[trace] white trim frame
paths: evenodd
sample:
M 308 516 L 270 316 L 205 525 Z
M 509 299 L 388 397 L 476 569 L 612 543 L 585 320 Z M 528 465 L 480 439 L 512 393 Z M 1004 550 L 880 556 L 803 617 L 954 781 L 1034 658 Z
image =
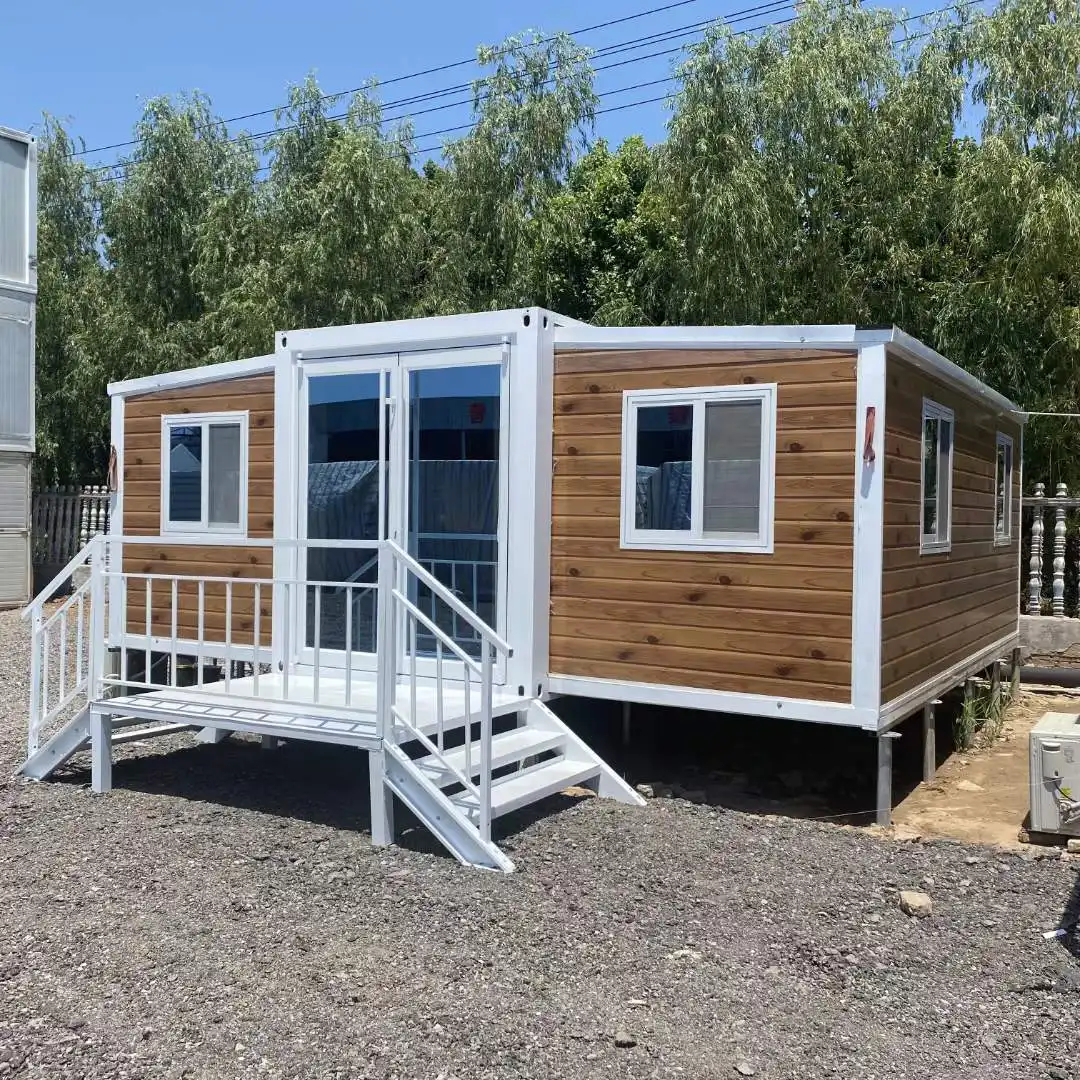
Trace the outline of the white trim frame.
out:
M 951 549 L 951 528 L 953 512 L 953 479 L 956 435 L 955 416 L 953 411 L 930 398 L 924 396 L 922 404 L 920 432 L 920 519 L 919 523 L 920 537 L 920 554 L 937 554 L 948 553 Z M 938 470 L 937 485 L 936 531 L 930 539 L 926 533 L 924 517 L 926 497 L 925 486 L 926 426 L 927 420 L 936 420 L 938 424 L 938 441 L 935 457 L 936 466 Z M 949 424 L 948 466 L 945 477 L 941 477 L 940 426 L 942 422 Z M 944 537 L 942 533 L 941 494 L 944 489 L 947 494 L 947 513 L 944 517 Z
M 207 535 L 247 536 L 248 524 L 249 430 L 249 411 L 163 414 L 161 420 L 161 535 L 176 539 L 179 543 L 201 543 Z M 175 427 L 197 427 L 203 429 L 202 444 L 200 505 L 201 517 L 200 522 L 184 521 L 173 522 L 169 519 L 170 489 L 170 430 Z M 209 522 L 209 481 L 210 457 L 208 429 L 214 426 L 238 426 L 240 431 L 239 506 L 239 521 L 235 524 L 217 524 Z
M 713 690 L 682 686 L 588 677 L 551 674 L 548 678 L 548 692 L 557 695 L 563 694 L 618 701 L 750 716 L 771 717 L 852 727 L 873 731 L 877 728 L 878 710 L 854 706 L 845 702 L 832 702 Z
M 875 718 L 880 705 L 882 631 L 885 440 L 887 395 L 886 390 L 887 353 L 884 344 L 861 348 L 857 356 L 856 426 L 853 549 L 851 700 L 853 707 L 874 711 Z M 870 445 L 871 455 L 866 454 L 868 429 L 874 431 Z
M 993 537 L 995 546 L 999 547 L 1012 545 L 1012 535 L 1013 482 L 1015 470 L 1015 449 L 1013 437 L 998 430 L 995 440 L 995 467 Z M 998 530 L 998 494 L 1002 479 L 998 472 L 999 452 L 1003 448 L 1005 452 L 1004 521 L 1005 525 L 1004 532 Z
M 108 384 L 107 391 L 110 396 L 127 396 L 202 385 L 260 374 L 273 374 L 275 370 L 275 356 L 271 354 L 168 372 L 150 376 L 116 382 Z
M 763 348 L 776 347 L 813 349 L 892 346 L 921 370 L 937 377 L 966 395 L 980 399 L 994 411 L 1022 422 L 1027 418 L 1023 409 L 922 342 L 896 327 L 879 330 L 859 330 L 852 324 L 814 324 L 777 326 L 659 327 L 612 328 L 584 326 L 557 321 L 555 339 L 557 349 L 696 348 Z
M 774 542 L 777 384 L 764 384 L 630 390 L 623 392 L 621 455 L 621 504 L 620 547 L 627 549 L 772 554 Z M 705 412 L 707 404 L 760 403 L 761 423 L 759 458 L 758 529 L 755 535 L 744 533 L 706 533 L 703 526 L 705 491 Z M 666 407 L 691 407 L 692 413 L 691 525 L 689 530 L 647 530 L 636 527 L 637 457 L 638 414 L 641 408 Z
M 116 489 L 110 493 L 108 531 L 110 537 L 124 535 L 124 430 L 125 398 L 114 396 L 111 400 L 111 446 L 116 451 Z M 122 635 L 122 617 L 121 582 L 119 578 L 110 577 L 108 581 L 108 610 L 109 614 L 108 637 L 110 647 L 116 647 Z M 111 566 L 123 567 L 123 542 L 110 541 L 107 549 Z
M 537 581 L 543 581 L 546 593 L 551 564 L 540 557 L 549 541 L 542 548 L 535 540 L 550 531 L 550 477 L 538 478 L 541 470 L 550 470 L 550 453 L 540 458 L 541 449 L 550 445 L 550 398 L 547 415 L 537 415 L 541 394 L 550 393 L 552 354 L 541 347 L 541 333 L 553 328 L 560 316 L 536 307 L 491 312 L 278 332 L 275 336 L 275 486 L 274 531 L 277 539 L 296 539 L 298 492 L 297 412 L 301 363 L 319 359 L 344 359 L 374 354 L 407 353 L 496 345 L 509 347 L 509 404 L 507 410 L 507 476 L 509 484 L 506 553 L 507 560 L 506 639 L 513 644 L 513 654 L 506 659 L 505 685 L 525 688 L 541 685 L 548 671 L 547 638 L 541 620 L 547 618 L 547 607 L 539 608 Z M 296 551 L 285 546 L 274 551 L 274 576 L 294 577 Z M 285 661 L 280 611 L 274 607 L 275 662 Z
M 1019 628 L 947 669 L 934 675 L 930 679 L 883 705 L 880 711 L 879 730 L 887 730 L 914 713 L 924 704 L 937 698 L 942 694 L 958 686 L 969 676 L 988 667 L 994 660 L 1007 656 L 1019 641 Z

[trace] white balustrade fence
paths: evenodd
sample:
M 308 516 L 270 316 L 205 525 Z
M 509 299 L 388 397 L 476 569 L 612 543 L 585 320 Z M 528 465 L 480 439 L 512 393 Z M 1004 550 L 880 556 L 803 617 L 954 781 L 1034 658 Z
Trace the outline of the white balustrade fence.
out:
M 1035 484 L 1034 494 L 1024 499 L 1022 546 L 1024 578 L 1021 608 L 1028 615 L 1080 616 L 1080 499 L 1069 495 L 1066 484 L 1058 482 L 1053 495 L 1047 495 L 1045 483 Z

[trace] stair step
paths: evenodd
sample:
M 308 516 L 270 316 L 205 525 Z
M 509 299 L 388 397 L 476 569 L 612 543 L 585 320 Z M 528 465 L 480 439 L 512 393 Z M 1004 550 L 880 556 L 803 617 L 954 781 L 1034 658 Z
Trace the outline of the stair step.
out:
M 513 764 L 531 756 L 562 748 L 565 736 L 558 732 L 542 731 L 526 727 L 519 727 L 493 736 L 491 754 L 493 770 Z M 418 759 L 415 763 L 431 781 L 442 787 L 458 782 L 456 776 L 433 755 Z M 466 766 L 465 745 L 444 752 L 443 758 L 464 774 Z M 474 772 L 474 779 L 479 771 L 480 753 L 479 742 L 473 742 L 470 748 L 470 764 Z
M 600 774 L 600 765 L 561 757 L 527 770 L 510 774 L 492 781 L 492 818 L 501 816 L 595 777 Z M 478 817 L 477 799 L 471 792 L 463 791 L 449 799 L 475 822 Z

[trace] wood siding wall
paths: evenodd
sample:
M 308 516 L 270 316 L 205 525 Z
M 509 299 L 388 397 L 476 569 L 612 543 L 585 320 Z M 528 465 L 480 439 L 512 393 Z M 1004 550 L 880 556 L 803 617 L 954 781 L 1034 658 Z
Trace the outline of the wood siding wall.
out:
M 248 536 L 254 538 L 273 538 L 274 379 L 271 374 L 135 396 L 124 401 L 123 532 L 129 535 L 161 535 L 161 416 L 174 414 L 249 411 L 248 454 Z M 251 580 L 272 577 L 272 549 L 183 544 L 127 546 L 123 555 L 126 572 L 221 576 L 238 579 L 233 589 L 232 642 L 250 645 L 254 629 L 255 593 Z M 224 584 L 205 585 L 204 630 L 208 641 L 224 641 L 226 602 Z M 195 637 L 198 626 L 198 591 L 195 582 L 178 584 L 178 629 L 181 636 Z M 151 586 L 153 633 L 171 634 L 171 585 L 164 581 Z M 144 585 L 132 581 L 128 590 L 128 631 L 141 634 L 145 625 L 146 598 Z M 263 586 L 260 598 L 260 645 L 270 646 L 271 587 Z
M 1020 531 L 1020 430 L 1018 425 L 924 374 L 908 362 L 890 353 L 886 371 L 882 663 L 882 704 L 891 701 L 1017 630 L 1019 595 L 1018 551 Z M 952 409 L 955 415 L 951 547 L 948 553 L 920 554 L 921 509 L 922 409 L 924 396 Z M 999 431 L 1014 438 L 1012 536 L 1009 545 L 994 544 L 996 435 Z
M 855 353 L 799 350 L 651 350 L 557 351 L 554 384 L 554 452 L 550 652 L 550 673 L 849 703 L 850 699 L 856 376 Z M 646 551 L 620 549 L 621 430 L 623 390 L 684 387 L 778 383 L 775 525 L 774 554 L 746 554 Z

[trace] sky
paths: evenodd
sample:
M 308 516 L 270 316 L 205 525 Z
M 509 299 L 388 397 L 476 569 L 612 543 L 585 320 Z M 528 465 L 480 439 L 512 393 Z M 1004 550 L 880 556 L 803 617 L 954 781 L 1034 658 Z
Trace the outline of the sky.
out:
M 137 0 L 40 0 L 36 4 L 5 0 L 0 17 L 7 40 L 33 43 L 35 47 L 3 50 L 0 65 L 0 125 L 34 131 L 45 112 L 58 116 L 89 150 L 129 140 L 143 104 L 152 97 L 196 90 L 208 94 L 218 115 L 232 117 L 281 105 L 289 87 L 313 71 L 324 92 L 354 89 L 373 76 L 384 82 L 432 67 L 474 58 L 477 43 L 493 43 L 522 30 L 578 30 L 611 20 L 627 21 L 579 34 L 579 41 L 595 49 L 618 48 L 593 60 L 595 66 L 618 64 L 598 73 L 596 85 L 601 97 L 597 133 L 615 144 L 634 132 L 654 141 L 663 137 L 667 113 L 663 99 L 673 86 L 669 78 L 680 47 L 700 36 L 703 21 L 728 16 L 736 29 L 750 29 L 791 17 L 791 8 L 781 0 L 768 6 L 761 0 L 532 0 L 528 5 L 496 0 L 405 0 L 393 3 L 353 0 L 188 0 L 182 4 Z M 467 93 L 412 106 L 413 111 L 454 102 L 461 103 L 414 117 L 418 148 L 436 147 L 457 133 L 438 133 L 469 121 Z M 383 86 L 384 103 L 466 82 L 477 74 L 476 65 L 468 65 Z M 273 114 L 244 120 L 232 130 L 262 131 L 273 126 Z M 87 155 L 88 162 L 105 165 L 114 161 L 123 149 L 104 149 Z M 909 4 L 908 11 L 926 11 L 942 4 L 924 1 Z M 672 35 L 661 41 L 625 45 L 646 35 Z M 639 18 L 625 18 L 657 7 L 668 7 Z

